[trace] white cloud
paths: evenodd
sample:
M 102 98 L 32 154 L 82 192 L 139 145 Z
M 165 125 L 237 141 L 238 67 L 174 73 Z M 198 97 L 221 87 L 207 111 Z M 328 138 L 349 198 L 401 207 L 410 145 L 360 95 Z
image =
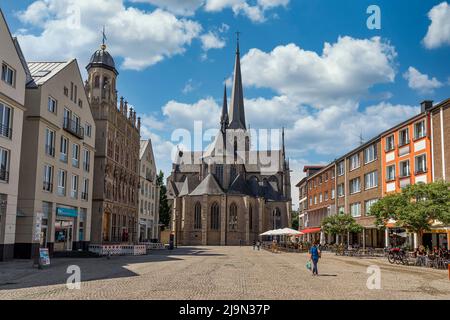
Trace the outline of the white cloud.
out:
M 226 43 L 224 39 L 222 38 L 216 33 L 212 31 L 209 31 L 209 32 L 200 36 L 200 39 L 202 43 L 202 48 L 205 52 L 211 49 L 220 49 L 224 47 Z
M 19 13 L 19 18 L 25 23 L 29 23 L 42 30 L 39 34 L 24 33 L 17 35 L 28 60 L 58 60 L 78 57 L 83 64 L 88 60 L 93 51 L 97 48 L 101 40 L 100 29 L 106 24 L 108 40 L 108 49 L 114 57 L 123 57 L 122 67 L 126 69 L 141 70 L 175 54 L 182 54 L 194 38 L 198 37 L 202 28 L 200 24 L 194 21 L 186 19 L 179 19 L 172 14 L 157 8 L 152 12 L 147 12 L 131 7 L 125 7 L 122 0 L 68 0 L 63 2 L 56 0 L 42 0 L 33 2 L 25 11 Z
M 249 4 L 249 0 L 207 0 L 204 9 L 208 12 L 218 12 L 228 8 L 232 9 L 233 13 L 237 15 L 241 14 L 247 17 L 253 22 L 262 22 L 266 21 L 266 11 L 281 6 L 286 7 L 290 0 L 259 0 L 253 5 Z
M 183 94 L 187 94 L 197 89 L 201 86 L 201 83 L 198 83 L 193 80 L 194 79 L 189 79 L 186 83 L 182 90 L 182 91 Z
M 410 66 L 403 76 L 408 82 L 408 86 L 412 89 L 424 94 L 427 93 L 433 93 L 434 90 L 443 86 L 443 84 L 434 77 L 430 79 L 430 78 L 427 74 L 423 74 L 413 67 Z
M 355 39 L 347 36 L 341 37 L 333 44 L 325 43 L 321 56 L 315 52 L 302 49 L 293 43 L 274 48 L 271 52 L 267 53 L 255 48 L 250 50 L 242 59 L 242 71 L 244 84 L 248 86 L 271 88 L 276 92 L 283 95 L 287 95 L 301 103 L 312 104 L 316 106 L 326 106 L 336 101 L 343 102 L 350 100 L 356 100 L 367 94 L 369 89 L 379 83 L 388 83 L 394 81 L 395 75 L 394 60 L 396 56 L 395 48 L 388 43 L 384 42 L 377 36 L 370 39 Z
M 435 6 L 429 11 L 428 16 L 431 22 L 426 35 L 423 40 L 423 42 L 426 48 L 431 49 L 437 48 L 444 45 L 450 45 L 450 7 L 447 2 L 443 2 Z
M 129 0 L 132 2 L 148 3 L 155 6 L 162 8 L 177 15 L 190 16 L 194 15 L 197 9 L 201 7 L 204 4 L 204 0 L 147 0 Z
M 173 100 L 168 102 L 162 109 L 163 114 L 166 118 L 168 124 L 175 129 L 180 128 L 184 128 L 190 130 L 194 127 L 194 121 L 201 121 L 204 129 L 214 128 L 218 128 L 220 116 L 220 111 L 221 109 L 215 100 L 211 97 L 207 97 L 192 104 L 178 102 Z

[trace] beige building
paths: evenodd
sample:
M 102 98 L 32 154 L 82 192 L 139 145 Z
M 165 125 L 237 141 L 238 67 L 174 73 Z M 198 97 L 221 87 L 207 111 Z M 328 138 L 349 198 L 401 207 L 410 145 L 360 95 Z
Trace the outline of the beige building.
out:
M 11 34 L 1 10 L 0 11 L 0 61 L 1 67 L 0 90 L 0 261 L 13 258 L 15 237 L 17 206 L 17 199 L 19 179 L 19 165 L 21 153 L 22 132 L 25 95 L 25 87 L 27 75 L 27 68 L 23 56 L 16 38 L 12 38 Z
M 203 152 L 192 151 L 186 152 L 180 151 L 167 182 L 168 194 L 172 211 L 171 229 L 178 245 L 230 245 L 249 244 L 258 239 L 260 234 L 266 231 L 291 226 L 291 209 L 290 172 L 288 163 L 285 157 L 284 138 L 280 150 L 251 150 L 251 131 L 246 128 L 245 113 L 240 63 L 239 45 L 237 48 L 230 108 L 228 111 L 226 90 L 225 90 L 219 130 L 213 143 Z
M 160 189 L 156 184 L 157 171 L 151 140 L 141 140 L 140 151 L 140 176 L 139 209 L 139 233 L 138 237 L 140 242 L 155 240 L 159 240 L 159 199 Z
M 95 124 L 84 88 L 81 74 L 76 60 L 65 62 L 28 62 L 32 80 L 27 83 L 25 104 L 27 108 L 25 113 L 22 150 L 20 169 L 18 212 L 16 233 L 15 256 L 19 258 L 29 258 L 35 255 L 39 247 L 47 247 L 49 252 L 70 251 L 85 248 L 90 241 L 90 233 L 92 198 L 94 149 L 95 143 Z
M 136 112 L 121 98 L 119 104 L 117 98 L 116 83 L 118 72 L 113 58 L 106 49 L 104 44 L 92 56 L 87 68 L 88 78 L 85 85 L 96 126 L 96 147 L 95 162 L 92 228 L 92 243 L 98 244 L 107 243 L 130 243 L 137 242 L 138 238 L 139 205 L 138 204 L 140 136 L 140 119 L 136 119 Z

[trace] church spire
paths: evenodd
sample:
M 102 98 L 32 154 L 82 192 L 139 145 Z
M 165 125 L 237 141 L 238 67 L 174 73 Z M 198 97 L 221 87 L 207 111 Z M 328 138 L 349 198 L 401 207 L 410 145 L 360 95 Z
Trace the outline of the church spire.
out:
M 226 83 L 224 87 L 224 92 L 223 103 L 221 119 L 220 123 L 221 125 L 221 129 L 222 133 L 226 133 L 225 132 L 229 123 L 228 113 L 227 98 Z
M 246 130 L 245 115 L 243 95 L 242 81 L 241 72 L 240 60 L 239 39 L 239 32 L 237 32 L 237 39 L 236 56 L 234 73 L 233 84 L 231 99 L 230 117 L 231 121 L 230 125 L 227 127 L 230 129 L 242 129 Z

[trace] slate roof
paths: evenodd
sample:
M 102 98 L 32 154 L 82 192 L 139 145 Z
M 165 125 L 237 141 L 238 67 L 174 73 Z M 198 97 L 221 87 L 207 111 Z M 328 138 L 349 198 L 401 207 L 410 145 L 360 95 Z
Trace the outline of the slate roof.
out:
M 212 174 L 208 174 L 204 180 L 195 188 L 195 190 L 190 193 L 190 196 L 209 195 L 221 195 L 225 194 L 215 178 Z
M 179 193 L 179 197 L 188 195 L 197 187 L 198 183 L 196 183 L 195 179 L 191 177 L 187 176 L 185 180 Z
M 228 190 L 227 194 L 235 194 L 244 195 L 255 196 L 258 192 L 258 190 L 256 190 L 256 194 L 252 189 L 248 181 L 246 181 L 243 175 L 239 174 L 234 180 L 231 184 Z

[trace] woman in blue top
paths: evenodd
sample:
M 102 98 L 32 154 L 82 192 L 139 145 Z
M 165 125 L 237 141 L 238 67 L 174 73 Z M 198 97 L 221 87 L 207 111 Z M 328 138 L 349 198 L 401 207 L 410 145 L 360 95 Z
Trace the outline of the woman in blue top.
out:
M 316 241 L 310 250 L 310 258 L 313 263 L 313 267 L 312 270 L 313 276 L 316 275 L 318 275 L 318 270 L 317 266 L 320 256 L 321 258 L 321 253 L 319 247 L 319 243 L 320 242 Z

